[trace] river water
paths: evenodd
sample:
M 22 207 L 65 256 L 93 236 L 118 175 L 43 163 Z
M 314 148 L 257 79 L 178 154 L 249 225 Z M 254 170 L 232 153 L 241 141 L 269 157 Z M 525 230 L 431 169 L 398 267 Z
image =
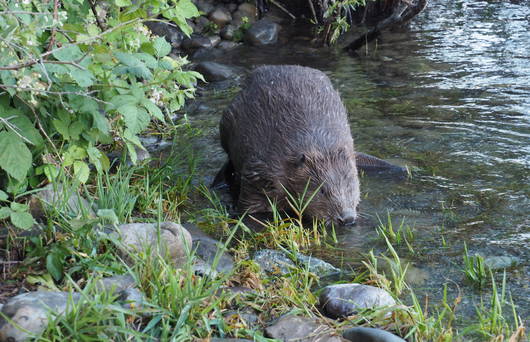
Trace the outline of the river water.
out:
M 361 178 L 362 202 L 360 209 L 363 217 L 355 227 L 338 229 L 339 250 L 315 252 L 329 261 L 355 265 L 370 248 L 382 252 L 386 247 L 374 231 L 379 219 L 386 221 L 388 212 L 397 226 L 402 220 L 414 230 L 413 253 L 399 246 L 398 253 L 412 262 L 411 280 L 416 291 L 435 300 L 440 298 L 443 285 L 447 283 L 451 294 L 463 291 L 463 310 L 472 313 L 474 307 L 488 290 L 483 292 L 467 284 L 462 270 L 464 241 L 471 255 L 477 253 L 485 257 L 508 256 L 518 265 L 507 269 L 507 286 L 523 319 L 529 316 L 530 306 L 530 4 L 526 1 L 432 0 L 428 7 L 406 30 L 384 34 L 379 41 L 364 48 L 354 57 L 336 48 L 316 48 L 301 34 L 275 46 L 262 48 L 241 47 L 218 58 L 219 62 L 240 66 L 247 69 L 264 64 L 300 64 L 320 69 L 327 73 L 340 92 L 348 110 L 356 149 L 409 167 L 413 170 L 411 179 L 404 180 L 367 176 Z M 219 146 L 217 127 L 222 110 L 228 105 L 235 92 L 208 90 L 198 99 L 190 117 L 206 131 L 203 143 L 208 178 L 213 176 L 225 157 Z M 497 281 L 503 276 L 501 271 L 496 274 Z

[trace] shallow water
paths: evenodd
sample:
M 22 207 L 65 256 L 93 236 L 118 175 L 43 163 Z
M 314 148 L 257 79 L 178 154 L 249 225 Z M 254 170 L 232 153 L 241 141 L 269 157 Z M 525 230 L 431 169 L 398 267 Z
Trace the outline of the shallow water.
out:
M 408 181 L 366 176 L 362 178 L 362 218 L 356 227 L 338 230 L 342 253 L 317 251 L 323 258 L 337 261 L 340 255 L 347 263 L 356 264 L 362 254 L 373 248 L 381 252 L 385 247 L 375 232 L 379 217 L 386 222 L 387 210 L 397 225 L 402 219 L 415 230 L 414 255 L 403 248 L 398 249 L 400 255 L 412 261 L 416 267 L 416 291 L 439 299 L 444 282 L 454 295 L 459 287 L 464 293 L 463 311 L 471 310 L 482 294 L 466 284 L 461 268 L 464 241 L 471 254 L 478 253 L 484 256 L 513 256 L 519 258 L 521 264 L 507 271 L 508 285 L 522 317 L 527 318 L 530 311 L 530 24 L 530 5 L 524 1 L 514 1 L 432 0 L 428 8 L 404 31 L 384 34 L 381 40 L 363 49 L 358 56 L 349 56 L 338 49 L 314 48 L 303 35 L 290 39 L 288 44 L 262 48 L 241 47 L 221 57 L 218 61 L 248 68 L 263 64 L 299 64 L 318 68 L 327 73 L 339 90 L 348 109 L 357 150 L 408 166 L 414 171 Z M 218 143 L 217 125 L 221 112 L 236 93 L 208 90 L 197 101 L 189 116 L 205 130 L 204 146 L 205 173 L 211 178 L 225 157 Z

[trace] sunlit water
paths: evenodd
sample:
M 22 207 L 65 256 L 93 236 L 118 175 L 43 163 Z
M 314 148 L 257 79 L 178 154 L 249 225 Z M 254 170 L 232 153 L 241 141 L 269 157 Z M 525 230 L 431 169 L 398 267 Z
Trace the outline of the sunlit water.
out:
M 219 62 L 250 68 L 264 64 L 299 64 L 317 68 L 327 73 L 341 93 L 349 112 L 356 149 L 415 169 L 410 180 L 397 180 L 366 176 L 362 178 L 362 221 L 354 227 L 338 231 L 340 252 L 316 251 L 323 259 L 338 262 L 339 258 L 354 266 L 369 249 L 383 251 L 385 246 L 375 232 L 379 217 L 384 222 L 389 212 L 396 226 L 402 221 L 414 229 L 413 254 L 403 247 L 397 248 L 400 255 L 414 263 L 412 283 L 418 293 L 439 300 L 445 282 L 453 296 L 460 288 L 464 295 L 463 309 L 469 312 L 480 299 L 481 292 L 466 284 L 462 266 L 463 245 L 467 243 L 470 254 L 478 253 L 484 256 L 509 256 L 518 258 L 520 264 L 507 270 L 508 286 L 523 318 L 528 317 L 530 302 L 530 30 L 530 5 L 526 2 L 456 0 L 452 1 L 432 0 L 428 8 L 404 32 L 386 33 L 377 44 L 372 44 L 352 57 L 337 49 L 314 48 L 304 37 L 291 38 L 288 44 L 263 48 L 242 47 L 219 58 Z M 206 136 L 202 141 L 205 173 L 210 180 L 225 157 L 219 145 L 217 127 L 221 113 L 235 93 L 208 90 L 197 100 L 189 114 L 192 120 L 204 128 Z

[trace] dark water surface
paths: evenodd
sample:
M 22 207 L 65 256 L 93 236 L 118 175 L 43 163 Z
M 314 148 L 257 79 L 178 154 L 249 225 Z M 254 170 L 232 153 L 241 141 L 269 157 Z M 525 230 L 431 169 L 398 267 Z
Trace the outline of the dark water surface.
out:
M 220 62 L 250 68 L 264 64 L 299 64 L 319 68 L 328 74 L 340 92 L 348 109 L 357 150 L 408 166 L 415 170 L 411 179 L 402 181 L 366 176 L 362 178 L 362 221 L 353 228 L 339 229 L 339 245 L 346 262 L 354 264 L 360 260 L 360 254 L 371 249 L 382 251 L 385 247 L 375 232 L 379 216 L 386 221 L 387 210 L 397 225 L 402 219 L 415 230 L 414 253 L 398 247 L 399 255 L 410 260 L 415 264 L 413 283 L 417 292 L 440 299 L 443 284 L 447 282 L 453 295 L 459 287 L 464 293 L 463 310 L 471 310 L 480 299 L 481 292 L 466 284 L 462 267 L 463 243 L 467 243 L 470 252 L 487 256 L 509 256 L 519 259 L 519 265 L 507 270 L 508 287 L 523 319 L 528 318 L 530 310 L 530 16 L 529 2 L 457 0 L 453 1 L 433 0 L 407 31 L 384 34 L 381 40 L 352 57 L 337 49 L 315 48 L 302 36 L 277 46 L 261 48 L 242 47 L 221 57 Z M 205 129 L 204 151 L 208 176 L 213 176 L 225 157 L 219 145 L 217 127 L 221 113 L 235 93 L 207 91 L 198 101 L 199 108 L 189 116 Z M 319 255 L 328 260 L 337 261 L 339 257 L 336 252 L 318 251 Z

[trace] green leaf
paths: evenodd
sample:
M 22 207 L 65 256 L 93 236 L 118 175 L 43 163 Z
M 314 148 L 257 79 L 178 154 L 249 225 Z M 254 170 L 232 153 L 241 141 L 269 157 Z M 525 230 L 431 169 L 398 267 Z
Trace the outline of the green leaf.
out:
M 7 193 L 3 192 L 5 191 L 0 190 L 0 201 L 7 201 L 8 197 Z
M 76 69 L 72 71 L 71 70 L 70 75 L 72 78 L 79 86 L 84 87 L 88 87 L 92 86 L 94 82 L 93 79 L 93 75 L 90 71 L 86 70 L 85 70 Z
M 0 220 L 5 219 L 9 217 L 11 213 L 11 209 L 7 207 L 0 207 Z
M 115 2 L 116 6 L 121 7 L 131 6 L 132 4 L 131 0 L 115 0 Z
M 17 227 L 25 230 L 29 229 L 33 226 L 35 222 L 31 214 L 27 212 L 25 212 L 11 211 L 10 216 L 11 221 L 13 225 Z
M 139 129 L 138 120 L 138 109 L 136 105 L 126 104 L 121 106 L 116 110 L 123 115 L 123 119 L 124 119 L 126 126 L 136 133 L 138 133 L 139 132 L 138 127 Z
M 167 55 L 171 52 L 171 46 L 163 37 L 159 37 L 154 40 L 153 45 L 154 50 L 155 48 L 155 54 L 158 58 L 163 57 Z
M 55 119 L 51 121 L 53 125 L 56 129 L 63 137 L 63 139 L 68 140 L 70 139 L 69 130 L 69 121 L 67 122 L 61 120 Z
M 103 113 L 100 113 L 99 111 L 95 111 L 91 113 L 93 118 L 93 127 L 97 129 L 102 133 L 106 135 L 109 133 L 110 126 L 108 121 L 105 117 Z
M 19 212 L 24 212 L 29 210 L 29 206 L 28 205 L 15 202 L 11 202 L 10 208 L 14 211 Z
M 118 224 L 119 222 L 119 220 L 114 210 L 112 209 L 100 209 L 97 211 L 97 215 L 98 217 L 103 219 L 111 224 Z
M 78 179 L 81 183 L 85 183 L 88 179 L 90 172 L 88 165 L 85 162 L 81 161 L 75 161 L 73 165 L 74 167 L 74 174 L 77 180 Z
M 175 8 L 179 13 L 181 15 L 185 17 L 186 19 L 196 17 L 200 15 L 200 13 L 197 8 L 191 1 L 192 0 L 181 0 L 176 4 Z
M 21 139 L 14 132 L 0 132 L 0 167 L 12 177 L 20 181 L 23 181 L 32 165 L 32 155 L 30 151 Z
M 63 275 L 63 265 L 61 260 L 59 256 L 56 254 L 57 252 L 52 250 L 52 253 L 48 254 L 46 258 L 46 267 L 48 271 L 55 280 L 58 281 L 62 279 Z
M 145 98 L 143 98 L 141 103 L 147 110 L 151 115 L 160 120 L 164 122 L 164 116 L 162 112 L 159 107 L 150 100 Z
M 69 45 L 65 45 L 60 49 L 54 52 L 53 55 L 57 60 L 62 61 L 68 62 L 80 60 L 83 56 L 84 55 L 81 51 L 77 45 L 71 44 Z

